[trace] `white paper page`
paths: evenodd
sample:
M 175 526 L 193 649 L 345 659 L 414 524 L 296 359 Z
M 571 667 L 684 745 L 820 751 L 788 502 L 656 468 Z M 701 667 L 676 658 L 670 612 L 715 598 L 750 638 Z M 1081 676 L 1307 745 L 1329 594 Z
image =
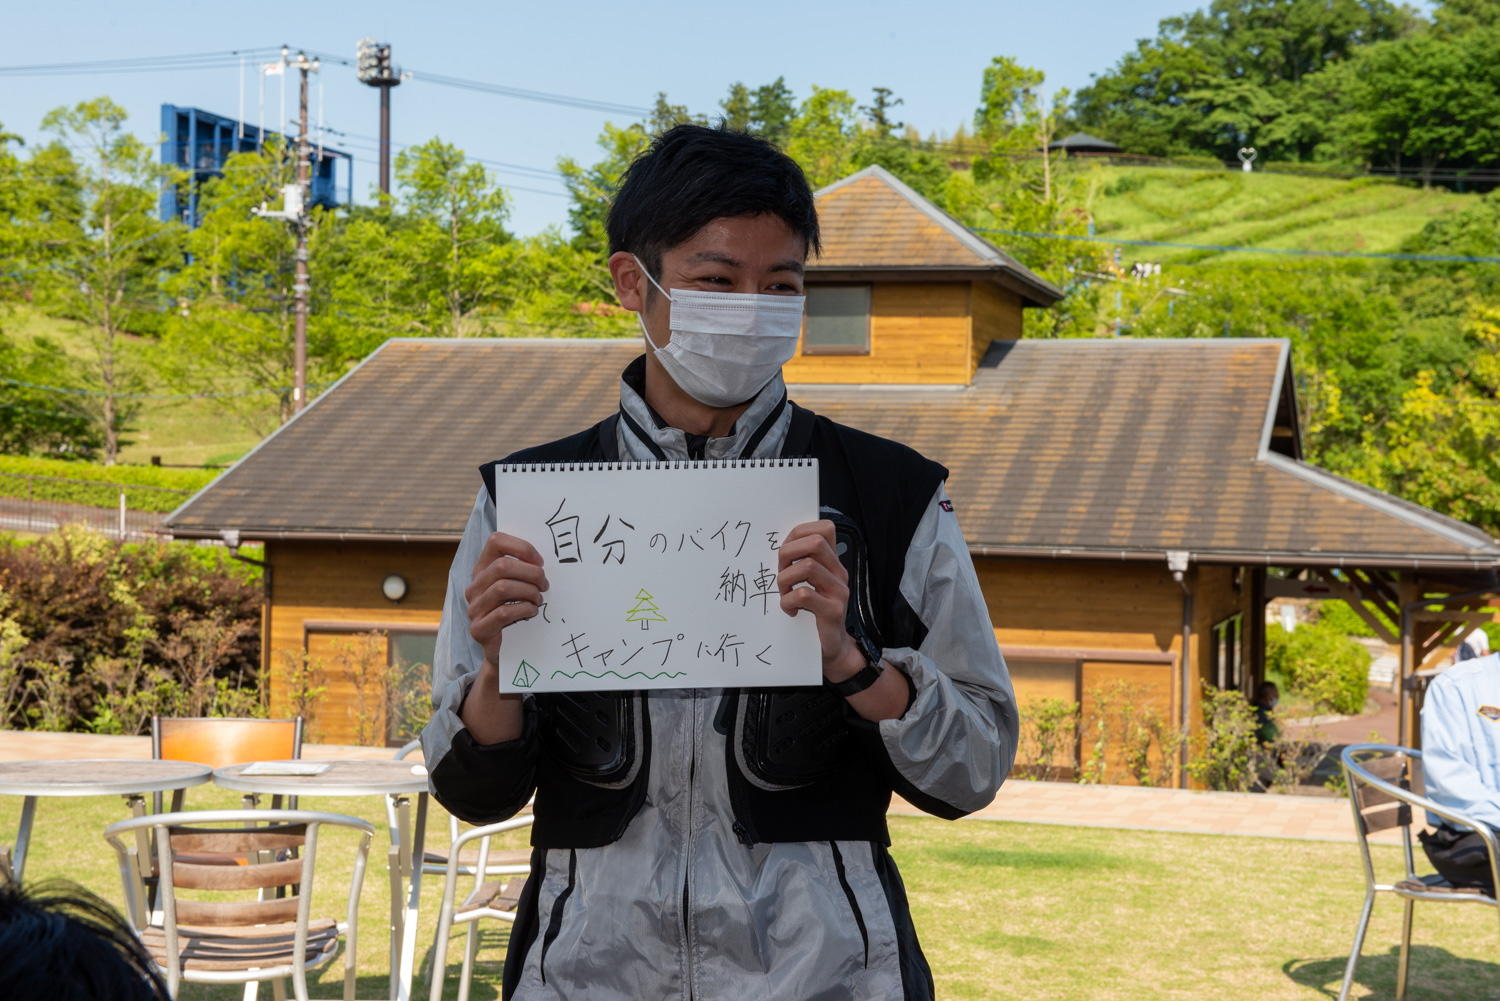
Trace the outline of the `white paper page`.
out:
M 328 763 L 270 762 L 255 762 L 242 769 L 240 775 L 263 776 L 310 776 L 320 774 L 329 768 Z
M 780 608 L 776 579 L 779 544 L 794 526 L 817 519 L 818 485 L 815 459 L 690 463 L 501 467 L 496 474 L 497 530 L 529 541 L 541 554 L 550 587 L 541 613 L 504 629 L 500 658 L 500 688 L 506 692 L 809 685 L 821 682 L 821 659 L 813 614 L 786 615 Z

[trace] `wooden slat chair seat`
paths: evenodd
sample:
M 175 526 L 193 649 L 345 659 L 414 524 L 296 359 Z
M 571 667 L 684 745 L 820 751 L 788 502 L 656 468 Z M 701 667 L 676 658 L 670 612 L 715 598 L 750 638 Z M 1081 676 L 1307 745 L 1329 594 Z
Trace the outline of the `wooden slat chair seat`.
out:
M 1412 832 L 1413 824 L 1422 824 L 1430 813 L 1457 827 L 1478 830 L 1486 844 L 1492 875 L 1500 881 L 1500 845 L 1488 827 L 1468 817 L 1443 807 L 1426 797 L 1420 750 L 1390 745 L 1359 744 L 1346 747 L 1341 755 L 1365 875 L 1366 895 L 1337 1001 L 1347 1001 L 1377 893 L 1388 892 L 1402 899 L 1404 907 L 1402 934 L 1397 971 L 1396 1000 L 1404 1001 L 1408 977 L 1413 905 L 1416 900 L 1488 904 L 1500 914 L 1500 901 L 1476 888 L 1454 886 L 1439 875 L 1416 873 Z M 1371 834 L 1394 829 L 1401 831 L 1405 876 L 1391 884 L 1377 880 L 1368 838 Z
M 291 979 L 296 998 L 307 1001 L 306 973 L 330 962 L 337 952 L 340 927 L 332 918 L 313 919 L 310 914 L 320 827 L 346 826 L 360 832 L 346 910 L 345 999 L 352 1001 L 355 979 L 357 905 L 373 829 L 366 821 L 335 814 L 285 810 L 239 810 L 159 814 L 111 824 L 104 834 L 118 854 L 129 914 L 157 966 L 163 969 L 174 998 L 182 980 L 215 983 L 273 982 L 279 997 L 286 979 Z M 160 913 L 145 917 L 142 866 L 133 858 L 142 829 L 152 832 L 160 878 Z
M 279 924 L 258 926 L 253 930 L 188 927 L 179 923 L 179 962 L 183 970 L 242 970 L 252 967 L 284 967 L 292 964 L 295 948 L 295 921 Z M 307 970 L 319 968 L 335 956 L 339 934 L 336 922 L 330 918 L 309 922 L 304 961 Z M 141 937 L 154 962 L 165 969 L 169 963 L 165 929 L 154 926 L 145 930 Z
M 522 876 L 514 876 L 507 880 L 494 880 L 484 882 L 474 889 L 456 909 L 456 919 L 473 916 L 480 911 L 491 911 L 493 916 L 513 919 L 519 904 L 526 879 Z

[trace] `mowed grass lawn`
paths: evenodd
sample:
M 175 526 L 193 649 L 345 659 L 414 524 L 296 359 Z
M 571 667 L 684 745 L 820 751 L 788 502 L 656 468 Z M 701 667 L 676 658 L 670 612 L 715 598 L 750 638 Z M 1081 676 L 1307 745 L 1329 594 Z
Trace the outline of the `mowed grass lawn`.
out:
M 969 821 L 892 818 L 893 836 L 922 939 L 936 976 L 940 999 L 1316 999 L 1335 993 L 1362 894 L 1355 845 Z M 1500 998 L 1500 941 L 1495 914 L 1485 907 L 1417 906 L 1410 997 L 1413 1001 Z M 119 798 L 41 799 L 27 881 L 57 876 L 78 880 L 118 904 L 122 900 L 113 858 L 98 832 L 124 813 Z M 386 997 L 388 885 L 384 867 L 385 830 L 378 800 L 328 798 L 303 801 L 306 808 L 356 813 L 378 825 L 361 905 L 359 998 Z M 1401 907 L 1390 898 L 1378 901 L 1353 997 L 1392 998 Z M 315 888 L 315 911 L 332 915 L 343 906 L 339 878 L 351 856 L 353 840 L 338 835 L 320 847 L 339 866 Z M 496 999 L 506 930 L 488 922 L 472 997 Z M 427 877 L 418 956 L 429 957 L 441 880 Z M 237 807 L 237 795 L 209 785 L 188 791 L 190 808 Z M 343 968 L 336 962 L 315 980 L 315 997 L 340 997 Z M 19 799 L 0 797 L 0 840 L 11 840 L 19 814 Z M 188 985 L 183 998 L 234 999 L 238 990 Z M 454 938 L 446 996 L 454 997 L 462 938 Z M 1397 848 L 1379 848 L 1379 863 L 1393 873 L 1400 863 Z M 429 831 L 446 839 L 446 816 L 436 809 Z

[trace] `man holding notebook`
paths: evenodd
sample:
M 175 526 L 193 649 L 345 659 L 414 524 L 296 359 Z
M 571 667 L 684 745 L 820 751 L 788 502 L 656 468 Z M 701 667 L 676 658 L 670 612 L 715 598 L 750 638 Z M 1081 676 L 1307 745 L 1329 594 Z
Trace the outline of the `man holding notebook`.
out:
M 1018 732 L 1013 695 L 968 551 L 943 486 L 947 470 L 902 445 L 838 425 L 790 402 L 779 368 L 794 354 L 801 325 L 804 263 L 819 245 L 813 196 L 797 164 L 760 139 L 725 130 L 680 125 L 659 137 L 629 169 L 610 212 L 610 268 L 622 306 L 638 313 L 646 352 L 622 373 L 619 411 L 592 428 L 509 456 L 499 464 L 527 463 L 817 458 L 821 519 L 792 527 L 779 543 L 775 588 L 781 612 L 815 619 L 823 684 L 803 687 L 502 694 L 498 665 L 507 627 L 537 615 L 548 592 L 549 560 L 529 541 L 496 531 L 495 464 L 490 463 L 453 565 L 434 665 L 435 715 L 422 736 L 435 796 L 456 815 L 479 824 L 507 818 L 535 795 L 532 868 L 506 959 L 504 999 L 645 999 L 928 999 L 934 992 L 888 843 L 885 813 L 893 792 L 937 817 L 956 818 L 988 804 L 1012 765 Z

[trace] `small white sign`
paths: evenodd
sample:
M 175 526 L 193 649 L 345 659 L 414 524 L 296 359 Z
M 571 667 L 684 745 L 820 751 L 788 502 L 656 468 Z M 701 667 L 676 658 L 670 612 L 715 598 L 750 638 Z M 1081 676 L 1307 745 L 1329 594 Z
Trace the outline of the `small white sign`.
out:
M 816 459 L 688 463 L 591 463 L 497 467 L 496 481 L 497 530 L 529 541 L 541 554 L 550 587 L 539 615 L 505 628 L 500 651 L 500 686 L 506 692 L 811 685 L 821 680 L 821 659 L 813 614 L 786 615 L 779 606 L 778 549 L 791 528 L 817 519 L 818 487 Z

